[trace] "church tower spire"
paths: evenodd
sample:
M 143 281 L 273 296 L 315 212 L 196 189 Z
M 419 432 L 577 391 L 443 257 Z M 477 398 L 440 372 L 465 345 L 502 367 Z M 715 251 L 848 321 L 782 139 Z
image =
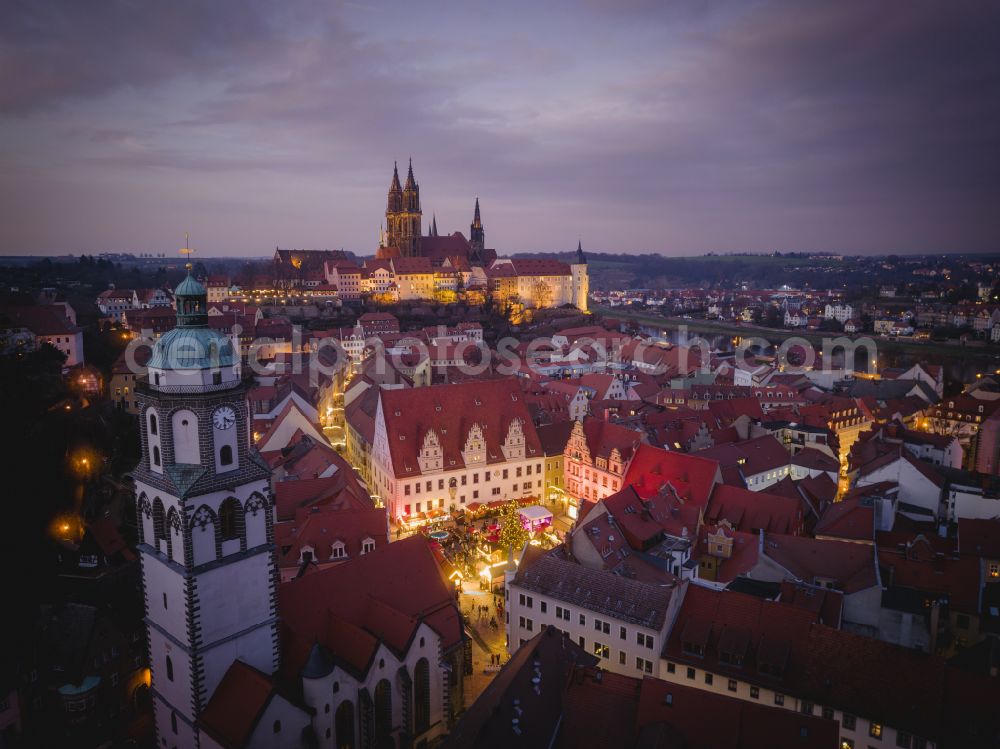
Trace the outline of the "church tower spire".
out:
M 483 265 L 483 254 L 485 247 L 485 237 L 484 230 L 481 218 L 479 200 L 477 195 L 475 203 L 473 223 L 470 226 L 470 262 L 474 265 Z
M 391 211 L 393 213 L 402 211 L 402 198 L 403 194 L 398 173 L 398 166 L 394 161 L 394 170 L 392 180 L 388 193 L 387 206 L 387 216 Z

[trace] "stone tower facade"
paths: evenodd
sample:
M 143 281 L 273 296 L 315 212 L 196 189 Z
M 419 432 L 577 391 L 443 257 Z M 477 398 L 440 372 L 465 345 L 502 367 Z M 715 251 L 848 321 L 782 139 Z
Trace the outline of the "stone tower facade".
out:
M 580 310 L 584 312 L 588 311 L 589 278 L 587 261 L 582 249 L 582 241 L 578 241 L 578 246 L 574 260 L 570 265 L 572 280 L 572 288 L 573 304 Z
M 148 366 L 148 380 L 137 388 L 143 458 L 134 471 L 143 586 L 148 638 L 157 747 L 199 746 L 197 722 L 204 707 L 233 661 L 239 659 L 269 675 L 279 668 L 276 596 L 278 579 L 273 542 L 273 507 L 269 485 L 270 473 L 252 445 L 250 408 L 238 352 L 230 338 L 208 327 L 206 290 L 189 275 L 175 290 L 178 325 L 155 342 Z
M 398 248 L 401 256 L 406 257 L 420 256 L 420 244 L 422 216 L 420 204 L 419 187 L 414 178 L 411 159 L 405 185 L 401 187 L 398 174 L 398 167 L 394 166 L 394 172 L 387 199 L 385 246 Z
M 480 266 L 483 265 L 483 252 L 485 248 L 485 235 L 480 213 L 480 207 L 478 197 L 476 197 L 473 222 L 470 226 L 470 260 L 471 264 Z

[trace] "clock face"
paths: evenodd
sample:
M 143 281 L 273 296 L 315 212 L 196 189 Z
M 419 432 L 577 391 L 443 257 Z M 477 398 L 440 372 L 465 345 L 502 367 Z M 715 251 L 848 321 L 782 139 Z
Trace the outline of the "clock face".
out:
M 215 411 L 213 415 L 213 421 L 214 425 L 217 429 L 224 430 L 231 428 L 235 423 L 236 419 L 236 415 L 233 409 L 228 406 L 222 406 Z

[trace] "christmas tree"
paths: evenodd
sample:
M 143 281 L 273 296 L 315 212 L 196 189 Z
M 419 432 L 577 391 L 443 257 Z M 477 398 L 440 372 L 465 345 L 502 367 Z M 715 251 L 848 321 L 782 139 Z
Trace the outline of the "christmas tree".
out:
M 516 501 L 512 501 L 504 507 L 500 517 L 500 528 L 499 539 L 500 545 L 508 550 L 509 558 L 513 559 L 514 551 L 520 551 L 527 542 L 529 537 L 528 531 L 524 528 L 520 514 L 518 505 Z

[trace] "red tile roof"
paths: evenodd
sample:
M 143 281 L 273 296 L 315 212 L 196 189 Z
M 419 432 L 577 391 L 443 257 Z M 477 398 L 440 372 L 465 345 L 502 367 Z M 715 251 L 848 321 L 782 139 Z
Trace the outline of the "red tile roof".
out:
M 379 395 L 394 472 L 397 478 L 420 474 L 418 456 L 428 430 L 434 430 L 441 444 L 444 470 L 455 470 L 465 465 L 462 453 L 473 425 L 478 424 L 483 430 L 488 464 L 505 462 L 502 446 L 514 419 L 520 420 L 524 434 L 526 458 L 542 458 L 541 446 L 525 401 L 514 377 L 399 390 L 381 390 Z
M 804 519 L 801 500 L 763 492 L 755 492 L 732 486 L 719 484 L 715 487 L 705 512 L 706 521 L 714 523 L 726 518 L 736 530 L 751 532 L 763 530 L 773 533 L 797 535 L 802 532 Z
M 875 552 L 872 546 L 845 541 L 827 540 L 771 534 L 765 534 L 762 548 L 765 555 L 786 569 L 798 580 L 817 585 L 817 577 L 824 582 L 831 581 L 835 588 L 849 594 L 878 585 Z
M 333 545 L 338 542 L 344 543 L 344 559 L 351 559 L 362 555 L 364 540 L 371 539 L 377 548 L 389 543 L 388 520 L 385 508 L 350 509 L 329 505 L 315 505 L 297 510 L 294 520 L 275 524 L 276 543 L 279 547 L 279 567 L 299 567 L 303 549 L 308 548 L 312 550 L 312 561 L 319 564 L 336 561 L 332 556 Z
M 878 547 L 878 561 L 883 570 L 882 579 L 884 585 L 910 588 L 947 598 L 951 609 L 974 615 L 979 614 L 980 574 L 980 563 L 978 558 L 970 556 L 956 558 L 937 552 L 925 538 L 920 537 L 900 551 L 897 547 Z
M 818 449 L 807 448 L 800 451 L 791 457 L 791 464 L 810 469 L 838 473 L 840 466 L 837 459 Z
M 622 459 L 623 464 L 627 464 L 634 452 L 643 441 L 643 433 L 620 425 L 608 422 L 598 418 L 588 417 L 582 422 L 588 450 L 593 461 L 599 457 L 609 458 L 612 452 L 617 449 Z
M 847 499 L 830 505 L 822 515 L 814 530 L 814 534 L 870 542 L 874 542 L 875 524 L 874 511 L 871 498 L 865 497 Z
M 226 749 L 239 749 L 247 745 L 257 724 L 271 700 L 277 692 L 274 685 L 268 676 L 240 660 L 235 660 L 228 669 L 202 712 L 198 722 L 200 729 Z
M 738 470 L 744 477 L 758 474 L 789 465 L 791 455 L 774 436 L 769 434 L 742 442 L 720 446 L 698 451 L 697 455 L 718 461 L 723 468 L 732 468 Z
M 516 275 L 521 276 L 569 276 L 571 273 L 569 265 L 562 261 L 550 259 L 541 259 L 519 258 L 511 260 Z
M 838 726 L 835 722 L 785 709 L 772 707 L 696 688 L 647 677 L 642 681 L 637 720 L 640 735 L 652 742 L 654 736 L 661 737 L 660 743 L 643 743 L 641 738 L 639 746 L 674 747 L 695 747 L 710 746 L 714 749 L 745 749 L 751 747 L 767 747 L 771 749 L 835 749 L 838 745 Z
M 295 678 L 317 641 L 328 650 L 335 661 L 360 676 L 366 672 L 374 652 L 373 641 L 379 640 L 401 657 L 407 650 L 420 622 L 425 622 L 441 637 L 443 650 L 448 651 L 463 643 L 463 626 L 455 601 L 454 588 L 446 579 L 426 540 L 418 535 L 383 546 L 366 555 L 282 584 L 278 589 L 279 610 L 283 625 L 283 671 Z
M 397 275 L 412 274 L 428 274 L 433 273 L 433 270 L 430 259 L 426 257 L 398 257 L 392 259 L 393 268 Z
M 662 655 L 667 659 L 698 663 L 700 667 L 748 679 L 752 677 L 759 683 L 778 684 L 792 681 L 802 673 L 810 624 L 818 620 L 818 614 L 792 605 L 732 591 L 715 591 L 688 583 L 682 605 Z M 692 645 L 702 649 L 702 655 L 687 654 Z M 760 670 L 761 664 L 770 669 Z
M 717 461 L 698 456 L 669 451 L 643 443 L 638 448 L 627 470 L 623 485 L 635 487 L 640 497 L 647 498 L 658 493 L 665 484 L 669 484 L 680 498 L 702 506 L 706 505 L 714 485 L 719 479 L 719 466 Z
M 7 306 L 0 309 L 0 313 L 9 319 L 10 324 L 28 329 L 37 336 L 70 335 L 79 331 L 65 315 L 60 306 L 52 305 L 36 305 L 34 306 Z
M 299 509 L 314 506 L 325 506 L 337 510 L 364 510 L 374 508 L 373 503 L 361 485 L 355 473 L 348 467 L 342 466 L 332 477 L 324 478 L 289 480 L 277 482 L 274 488 L 276 519 L 280 522 L 294 519 Z

